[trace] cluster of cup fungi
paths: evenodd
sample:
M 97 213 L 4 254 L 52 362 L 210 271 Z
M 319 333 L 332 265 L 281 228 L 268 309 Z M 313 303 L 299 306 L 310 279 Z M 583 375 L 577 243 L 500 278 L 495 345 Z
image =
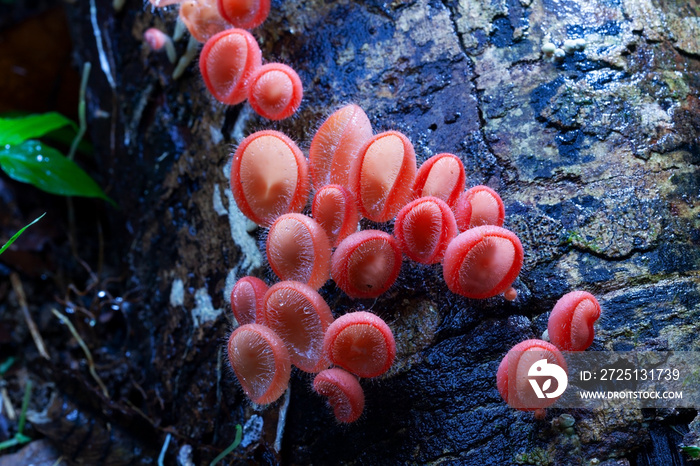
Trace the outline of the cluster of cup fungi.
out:
M 228 340 L 229 361 L 246 395 L 256 404 L 270 404 L 279 398 L 288 387 L 292 365 L 314 376 L 312 388 L 327 399 L 339 423 L 352 423 L 362 415 L 365 397 L 358 378 L 375 378 L 389 371 L 397 352 L 391 327 L 373 312 L 355 311 L 336 318 L 318 290 L 330 279 L 351 298 L 376 298 L 389 290 L 399 275 L 404 255 L 410 260 L 423 264 L 442 263 L 443 277 L 451 292 L 473 299 L 484 299 L 500 295 L 512 302 L 518 295 L 512 286 L 523 264 L 523 245 L 514 233 L 502 227 L 506 211 L 499 195 L 488 186 L 475 186 L 465 191 L 465 172 L 461 160 L 452 153 L 440 153 L 428 159 L 418 169 L 413 145 L 405 135 L 394 130 L 375 134 L 364 110 L 350 103 L 329 116 L 314 135 L 307 158 L 293 141 L 283 133 L 270 130 L 256 132 L 243 140 L 235 152 L 231 168 L 231 190 L 239 208 L 251 221 L 267 228 L 266 254 L 270 267 L 281 281 L 269 286 L 257 277 L 242 277 L 231 292 L 231 307 L 238 325 Z M 301 104 L 303 92 L 300 79 L 291 67 L 275 63 L 263 65 L 259 45 L 248 31 L 264 22 L 270 10 L 270 0 L 149 0 L 156 8 L 180 3 L 179 17 L 196 40 L 205 43 L 198 62 L 205 85 L 216 99 L 231 106 L 246 100 L 259 115 L 276 121 L 291 116 Z M 593 324 L 601 312 L 595 297 L 585 292 L 572 292 L 561 298 L 550 315 L 548 334 L 552 343 L 532 339 L 514 346 L 498 368 L 497 386 L 505 401 L 518 409 L 542 411 L 541 406 L 530 408 L 529 399 L 519 399 L 512 386 L 525 381 L 508 380 L 509 368 L 542 358 L 566 366 L 559 350 L 582 351 L 593 341 Z M 143 35 L 153 50 L 165 49 L 172 62 L 175 55 L 170 37 L 153 27 Z M 381 224 L 394 220 L 393 235 L 381 230 L 358 230 L 361 217 Z M 302 214 L 313 190 L 311 216 Z

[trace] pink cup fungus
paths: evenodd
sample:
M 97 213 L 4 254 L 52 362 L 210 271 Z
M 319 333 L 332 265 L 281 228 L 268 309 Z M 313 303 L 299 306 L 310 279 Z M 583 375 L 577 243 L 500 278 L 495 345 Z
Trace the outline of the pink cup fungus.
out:
M 230 299 L 232 311 L 237 322 L 241 325 L 256 323 L 256 316 L 262 312 L 263 300 L 264 296 L 269 287 L 259 278 L 247 276 L 242 278 L 237 281 L 232 290 Z
M 555 305 L 550 315 L 548 323 L 548 334 L 551 342 L 563 351 L 584 351 L 592 344 L 595 334 L 593 326 L 596 320 L 600 317 L 601 309 L 597 299 L 590 293 L 583 291 L 573 291 L 562 296 Z
M 165 50 L 168 58 L 171 63 L 174 63 L 176 59 L 176 51 L 172 39 L 166 33 L 155 28 L 149 28 L 144 33 L 144 40 L 153 51 L 158 51 Z
M 314 219 L 301 214 L 286 214 L 281 216 L 274 222 L 269 231 L 266 246 L 268 261 L 275 274 L 282 280 L 293 280 L 305 283 L 317 290 L 330 278 L 330 267 L 331 247 L 325 231 Z
M 365 230 L 350 235 L 342 241 L 333 254 L 331 260 L 331 275 L 338 286 L 349 296 L 355 298 L 373 298 L 379 296 L 389 289 L 399 275 L 402 259 L 401 252 L 394 237 L 384 232 L 375 230 Z
M 265 295 L 262 317 L 263 323 L 272 329 L 286 345 L 292 363 L 304 372 L 316 373 L 328 367 L 329 363 L 323 352 L 324 334 L 333 321 L 333 317 L 329 307 L 322 297 L 314 289 L 300 282 L 286 281 L 273 285 Z
M 423 264 L 433 264 L 441 261 L 448 245 L 458 233 L 457 227 L 453 212 L 444 201 L 435 197 L 423 197 L 411 202 L 399 211 L 395 223 L 394 234 L 401 249 L 410 259 Z
M 357 105 L 351 104 L 343 107 L 335 112 L 325 120 L 314 136 L 310 146 L 309 155 L 310 170 L 314 187 L 319 190 L 323 185 L 336 184 L 349 189 L 349 171 L 361 148 L 372 136 L 372 129 L 370 121 L 364 111 Z
M 216 4 L 216 0 L 186 0 L 181 3 L 179 13 L 180 18 L 187 28 L 190 33 L 198 42 L 203 43 L 207 41 L 215 35 L 231 27 L 219 14 Z
M 270 11 L 270 0 L 216 0 L 218 11 L 222 18 L 237 28 L 252 29 L 263 23 L 268 16 Z
M 260 67 L 251 75 L 248 88 L 248 99 L 251 106 L 256 113 L 265 118 L 272 120 L 280 120 L 285 119 L 295 113 L 301 103 L 303 96 L 303 89 L 301 81 L 297 73 L 289 66 L 277 63 L 270 63 Z
M 496 226 L 487 225 L 470 229 L 457 236 L 448 246 L 444 256 L 443 265 L 443 275 L 449 289 L 453 292 L 469 298 L 482 299 L 498 295 L 510 289 L 511 285 L 518 275 L 522 267 L 524 255 L 522 245 L 518 237 L 510 231 Z
M 243 102 L 247 97 L 248 85 L 253 72 L 261 66 L 262 57 L 260 49 L 255 39 L 249 32 L 242 29 L 230 29 L 219 33 L 207 40 L 200 55 L 199 64 L 201 74 L 207 88 L 216 99 L 224 104 L 233 105 Z
M 183 3 L 184 0 L 149 0 L 149 2 L 153 7 L 157 8 L 161 8 L 172 5 Z
M 492 189 L 486 186 L 480 185 L 469 189 L 460 196 L 455 205 L 455 215 L 460 231 L 465 231 L 476 226 L 489 225 L 502 226 L 504 221 L 505 215 L 504 205 L 499 195 Z
M 497 388 L 504 401 L 513 408 L 524 411 L 535 411 L 543 414 L 543 409 L 555 403 L 560 395 L 549 397 L 547 395 L 553 395 L 562 388 L 552 382 L 536 381 L 546 394 L 544 398 L 538 397 L 529 380 L 540 378 L 537 373 L 542 372 L 544 376 L 563 374 L 565 379 L 568 368 L 560 350 L 550 343 L 541 340 L 531 339 L 522 342 L 516 345 L 508 352 L 499 365 L 497 373 Z M 546 388 L 551 387 L 555 389 L 550 391 Z
M 385 222 L 393 218 L 400 209 L 410 201 L 416 171 L 416 160 L 413 146 L 406 136 L 399 132 L 393 131 L 388 131 L 375 136 L 366 143 L 353 163 L 350 176 L 350 190 L 356 195 L 360 212 L 365 217 L 376 222 Z
M 420 167 L 417 172 L 413 188 L 413 198 L 428 197 L 435 197 L 441 199 L 451 207 L 455 204 L 459 195 L 465 190 L 465 172 L 463 164 L 461 160 L 453 154 L 447 153 L 442 153 L 434 156 L 425 161 Z
M 267 404 L 277 400 L 288 387 L 291 370 L 290 357 L 284 343 L 271 329 L 259 324 L 247 324 L 237 328 L 231 335 L 228 342 L 228 355 L 230 363 L 245 393 L 255 404 Z
M 342 423 L 352 423 L 359 419 L 364 409 L 365 400 L 364 393 L 357 377 L 342 369 L 338 368 L 331 368 L 318 373 L 315 377 L 313 383 L 313 389 L 319 394 L 327 398 L 329 404 L 332 408 L 335 416 L 338 421 Z
M 267 130 L 254 133 L 243 140 L 235 152 L 231 170 L 231 188 L 238 206 L 244 215 L 259 225 L 269 225 L 280 215 L 291 212 L 300 212 L 307 202 L 309 191 L 308 169 L 306 160 L 301 151 L 292 140 L 282 133 L 275 131 Z
M 359 216 L 354 196 L 346 189 L 339 185 L 327 185 L 319 189 L 315 195 L 312 204 L 312 216 L 319 223 L 326 233 L 330 241 L 331 246 L 335 247 L 344 239 L 351 234 L 357 231 L 359 220 Z
M 387 324 L 380 317 L 368 312 L 361 311 L 346 314 L 336 319 L 326 332 L 323 345 L 325 354 L 331 363 L 363 378 L 370 378 L 384 374 L 391 366 L 395 357 L 396 349 L 393 334 Z

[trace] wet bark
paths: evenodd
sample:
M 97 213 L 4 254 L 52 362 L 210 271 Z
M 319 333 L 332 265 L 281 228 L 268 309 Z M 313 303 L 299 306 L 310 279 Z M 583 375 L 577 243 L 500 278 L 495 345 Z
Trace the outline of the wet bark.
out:
M 594 292 L 603 308 L 593 348 L 597 350 L 666 349 L 700 351 L 700 197 L 700 10 L 696 3 L 649 0 L 598 1 L 550 0 L 359 2 L 275 1 L 269 20 L 255 32 L 266 60 L 286 62 L 298 70 L 306 89 L 302 108 L 291 120 L 274 124 L 256 117 L 246 104 L 230 108 L 215 102 L 205 89 L 195 64 L 177 81 L 164 55 L 150 54 L 140 39 L 149 25 L 173 32 L 175 10 L 157 11 L 131 0 L 116 14 L 108 1 L 96 0 L 96 17 L 104 48 L 101 62 L 88 1 L 69 6 L 78 62 L 93 63 L 88 98 L 91 132 L 102 174 L 112 182 L 110 194 L 122 208 L 114 214 L 113 229 L 126 232 L 119 244 L 143 300 L 128 308 L 119 343 L 87 341 L 103 349 L 95 362 L 110 391 L 108 400 L 93 383 L 89 397 L 62 386 L 54 410 L 67 398 L 83 397 L 89 409 L 116 426 L 116 435 L 130 436 L 128 460 L 143 461 L 159 451 L 168 432 L 173 436 L 166 453 L 171 463 L 189 444 L 196 464 L 206 463 L 233 441 L 236 424 L 244 425 L 245 442 L 230 458 L 251 462 L 303 464 L 512 464 L 584 464 L 593 459 L 621 458 L 640 463 L 664 438 L 676 460 L 678 441 L 655 423 L 686 425 L 696 413 L 646 413 L 572 412 L 577 421 L 574 435 L 566 435 L 549 426 L 556 410 L 543 423 L 508 407 L 496 391 L 495 372 L 502 355 L 514 344 L 543 334 L 549 310 L 561 295 L 576 288 Z M 398 283 L 376 301 L 350 300 L 330 282 L 321 291 L 337 316 L 353 309 L 369 309 L 388 320 L 395 334 L 399 351 L 393 369 L 379 380 L 363 381 L 368 406 L 360 422 L 339 427 L 322 401 L 311 392 L 309 375 L 294 373 L 280 451 L 274 448 L 282 402 L 263 409 L 250 406 L 227 366 L 223 345 L 232 326 L 226 295 L 237 278 L 249 274 L 275 280 L 261 253 L 265 231 L 251 227 L 232 201 L 227 178 L 231 151 L 244 136 L 258 129 L 279 128 L 307 149 L 316 127 L 338 104 L 356 102 L 367 112 L 376 132 L 396 128 L 413 140 L 419 162 L 438 152 L 454 152 L 465 162 L 468 185 L 486 184 L 498 190 L 506 205 L 506 226 L 521 237 L 527 256 L 517 287 L 521 296 L 512 304 L 500 298 L 476 301 L 453 296 L 442 281 L 440 266 L 423 267 L 405 261 Z M 540 53 L 543 42 L 561 43 L 568 38 L 585 38 L 587 47 L 556 61 Z M 119 372 L 108 369 L 106 360 L 120 364 Z

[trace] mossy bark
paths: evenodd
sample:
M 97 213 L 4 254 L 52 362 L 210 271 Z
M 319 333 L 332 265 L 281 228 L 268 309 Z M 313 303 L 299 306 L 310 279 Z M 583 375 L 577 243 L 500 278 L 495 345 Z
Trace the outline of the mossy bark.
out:
M 700 351 L 700 9 L 697 4 L 659 0 L 586 1 L 582 0 L 342 1 L 275 1 L 269 19 L 255 32 L 267 61 L 282 61 L 296 68 L 306 88 L 299 114 L 278 124 L 256 117 L 246 104 L 229 108 L 214 101 L 205 88 L 194 63 L 179 81 L 171 78 L 173 66 L 141 44 L 142 31 L 151 26 L 173 31 L 175 10 L 157 11 L 130 0 L 120 14 L 112 11 L 109 1 L 98 0 L 96 20 L 103 35 L 105 64 L 101 66 L 88 1 L 70 6 L 79 60 L 93 62 L 88 101 L 98 157 L 132 235 L 122 246 L 144 299 L 131 314 L 130 372 L 145 392 L 135 405 L 152 422 L 150 448 L 157 451 L 167 431 L 174 435 L 167 454 L 172 460 L 184 445 L 192 445 L 196 464 L 207 462 L 232 442 L 236 424 L 245 425 L 249 441 L 230 458 L 270 463 L 361 464 L 585 464 L 592 459 L 633 458 L 650 440 L 649 421 L 669 413 L 575 412 L 575 435 L 567 435 L 507 406 L 496 391 L 495 372 L 502 355 L 515 343 L 543 334 L 549 310 L 561 295 L 576 288 L 595 293 L 603 310 L 593 348 L 597 350 L 667 349 Z M 232 325 L 226 294 L 237 277 L 252 274 L 274 280 L 261 252 L 265 231 L 251 227 L 232 201 L 227 177 L 231 151 L 244 136 L 258 129 L 281 129 L 306 149 L 320 121 L 342 103 L 355 102 L 367 112 L 375 130 L 400 129 L 414 142 L 419 163 L 438 152 L 455 152 L 465 164 L 468 185 L 486 184 L 499 191 L 506 205 L 506 226 L 520 236 L 527 254 L 514 303 L 497 298 L 477 302 L 449 294 L 438 266 L 425 267 L 405 262 L 397 285 L 376 301 L 350 300 L 330 282 L 321 290 L 335 314 L 370 308 L 389 322 L 397 338 L 398 358 L 389 375 L 363 382 L 368 406 L 360 422 L 339 427 L 322 401 L 311 393 L 309 375 L 294 373 L 280 452 L 274 448 L 281 403 L 261 410 L 247 402 L 227 365 L 223 347 Z M 561 45 L 567 38 L 584 38 L 587 46 L 556 61 L 540 53 L 545 41 Z M 123 392 L 113 401 L 137 419 Z M 680 414 L 668 421 L 682 423 L 694 413 Z M 114 90 L 104 74 L 113 74 Z

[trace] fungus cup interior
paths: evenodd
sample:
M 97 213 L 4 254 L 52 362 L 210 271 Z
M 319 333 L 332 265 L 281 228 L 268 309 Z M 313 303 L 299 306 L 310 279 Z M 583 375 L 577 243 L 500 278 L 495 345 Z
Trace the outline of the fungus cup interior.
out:
M 357 231 L 357 227 L 359 222 L 359 217 L 354 197 L 348 190 L 339 185 L 327 185 L 318 190 L 314 197 L 312 205 L 312 215 L 314 218 L 324 230 L 330 242 L 333 247 L 337 246 L 341 241 L 351 234 Z
M 242 277 L 234 286 L 231 293 L 231 305 L 232 311 L 237 322 L 241 325 L 255 323 L 257 314 L 258 315 L 262 312 L 263 298 L 268 289 L 267 285 L 261 280 L 255 277 Z
M 217 7 L 221 17 L 234 26 L 240 28 L 247 29 L 251 29 L 256 27 L 263 23 L 269 14 L 270 10 L 270 0 L 217 0 Z
M 413 192 L 413 196 L 417 198 L 424 197 L 435 197 L 441 199 L 449 205 L 453 206 L 461 192 L 465 189 L 465 173 L 463 163 L 454 154 L 446 153 L 434 155 L 421 165 L 416 174 L 416 178 Z
M 388 290 L 395 281 L 400 271 L 401 263 L 401 252 L 394 237 L 384 232 L 373 230 L 364 230 L 351 235 L 341 242 L 331 258 L 331 274 L 337 285 L 351 297 L 376 297 Z
M 272 329 L 285 343 L 289 352 L 292 363 L 303 371 L 315 373 L 329 366 L 323 352 L 324 334 L 333 321 L 333 317 L 329 307 L 320 295 L 313 289 L 302 283 L 290 281 L 276 283 L 268 291 L 264 299 L 264 323 Z
M 278 63 L 271 63 L 262 66 L 255 71 L 251 77 L 248 89 L 248 96 L 250 105 L 257 113 L 265 118 L 273 120 L 281 120 L 289 117 L 297 110 L 303 97 L 303 89 L 301 81 L 297 73 L 291 67 Z
M 298 212 L 303 208 L 307 200 L 309 190 L 307 165 L 302 153 L 292 141 L 282 133 L 267 130 L 255 133 L 243 140 L 235 153 L 231 171 L 231 187 L 238 206 L 245 215 L 258 224 L 269 225 L 280 215 L 290 212 Z
M 239 327 L 231 334 L 228 344 L 228 354 L 230 363 L 246 395 L 254 402 L 260 404 L 267 404 L 276 400 L 287 388 L 291 371 L 290 357 L 282 340 L 271 330 L 263 325 L 255 324 L 248 324 Z
M 331 363 L 341 367 L 354 374 L 366 378 L 379 376 L 386 372 L 392 365 L 395 355 L 395 343 L 393 334 L 387 324 L 379 317 L 368 312 L 361 311 L 347 314 L 337 319 L 329 328 L 324 339 L 324 350 Z
M 546 360 L 546 364 L 551 364 L 560 367 L 566 373 L 568 369 L 562 353 L 552 344 L 541 340 L 532 339 L 517 344 L 508 352 L 499 365 L 497 373 L 497 387 L 503 399 L 512 407 L 524 411 L 533 411 L 545 408 L 556 402 L 558 398 L 539 398 L 533 389 L 529 381 L 538 372 L 532 369 L 542 365 L 537 361 Z M 544 390 L 548 393 L 554 393 L 558 388 L 556 379 L 552 377 L 552 381 L 549 389 Z M 548 385 L 540 383 L 540 387 Z
M 205 42 L 215 35 L 229 28 L 229 24 L 221 17 L 217 8 L 215 1 L 207 0 L 185 0 L 180 4 L 179 16 L 192 36 L 199 42 Z
M 456 293 L 470 298 L 481 299 L 498 295 L 507 290 L 516 278 L 521 269 L 524 255 L 522 245 L 516 235 L 505 229 L 490 225 L 470 229 L 456 237 L 448 246 L 443 263 L 443 274 L 450 290 Z
M 364 409 L 365 399 L 363 390 L 356 377 L 344 370 L 339 368 L 331 368 L 321 372 L 314 378 L 313 387 L 317 393 L 327 398 L 329 404 L 332 408 L 335 416 L 338 421 L 344 423 L 351 423 L 356 421 L 361 415 Z
M 325 185 L 334 184 L 350 189 L 350 169 L 364 144 L 372 137 L 372 129 L 370 121 L 364 111 L 357 105 L 351 104 L 343 107 L 329 116 L 319 128 L 312 140 L 309 152 L 309 163 L 314 186 L 316 190 Z
M 499 195 L 492 189 L 486 186 L 481 185 L 471 188 L 463 194 L 464 202 L 468 202 L 471 207 L 471 213 L 468 225 L 460 225 L 460 229 L 464 230 L 478 226 L 485 225 L 489 225 L 502 226 L 505 218 L 505 211 L 503 203 Z
M 593 326 L 595 322 L 600 316 L 601 310 L 597 299 L 590 293 L 583 291 L 573 291 L 563 296 L 556 303 L 550 315 L 548 323 L 548 332 L 551 342 L 559 348 L 568 351 L 584 351 L 592 344 L 595 334 Z
M 445 202 L 435 197 L 430 197 L 419 199 L 408 204 L 397 215 L 395 226 L 395 235 L 402 250 L 412 260 L 426 264 L 436 263 L 441 260 L 449 243 L 457 234 L 457 228 L 453 213 Z

